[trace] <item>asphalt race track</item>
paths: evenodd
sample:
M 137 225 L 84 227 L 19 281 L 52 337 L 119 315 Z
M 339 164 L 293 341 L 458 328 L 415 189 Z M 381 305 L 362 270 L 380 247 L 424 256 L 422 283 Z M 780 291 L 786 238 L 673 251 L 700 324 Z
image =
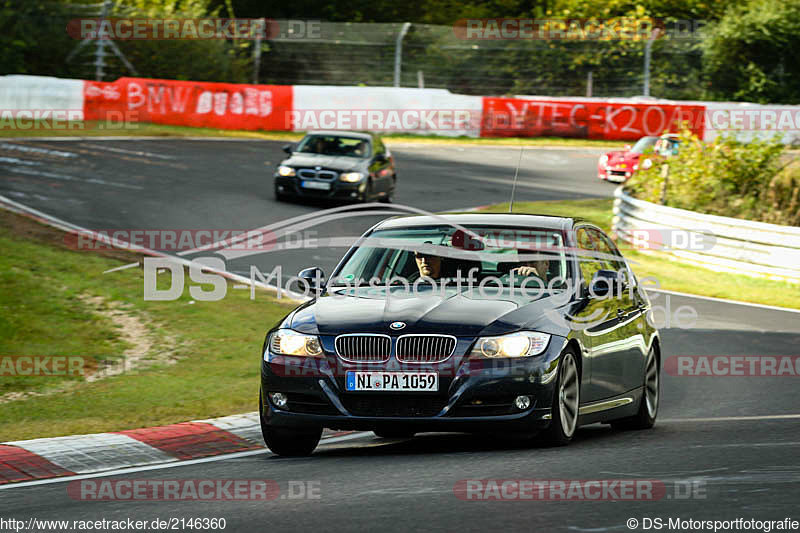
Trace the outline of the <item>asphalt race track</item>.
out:
M 72 500 L 62 482 L 0 490 L 0 510 L 5 517 L 74 520 L 224 517 L 229 531 L 363 530 L 486 531 L 510 527 L 534 531 L 628 531 L 627 519 L 636 518 L 640 532 L 643 518 L 714 520 L 800 518 L 800 395 L 797 377 L 682 377 L 664 374 L 658 424 L 652 431 L 621 432 L 604 425 L 584 427 L 568 447 L 554 449 L 525 445 L 491 436 L 482 437 L 454 434 L 424 434 L 410 440 L 379 440 L 370 433 L 354 434 L 320 446 L 311 458 L 279 458 L 266 452 L 120 475 L 116 479 L 268 479 L 277 481 L 284 495 L 290 481 L 318 482 L 319 498 L 282 498 L 271 501 L 162 502 L 144 501 L 89 502 Z M 282 155 L 280 142 L 250 141 L 131 140 L 11 141 L 0 141 L 0 195 L 88 229 L 246 229 L 260 227 L 329 206 L 274 202 L 271 172 Z M 399 184 L 395 202 L 433 211 L 452 210 L 507 200 L 518 154 L 515 148 L 391 145 L 397 161 Z M 800 314 L 791 312 L 671 295 L 670 306 L 691 305 L 699 315 L 694 329 L 662 329 L 664 359 L 678 355 L 800 355 Z M 463 501 L 453 492 L 457 481 L 470 479 L 597 480 L 623 479 L 656 480 L 666 488 L 659 501 Z M 521 200 L 610 197 L 614 187 L 595 180 L 596 150 L 553 150 L 525 149 L 517 198 Z M 228 268 L 245 274 L 250 262 L 264 271 L 279 263 L 289 274 L 316 263 L 329 273 L 343 249 L 321 249 L 309 251 L 271 252 L 231 262 Z M 322 223 L 319 235 L 357 235 L 378 219 L 373 217 L 358 217 Z M 661 293 L 654 303 L 663 305 L 667 295 Z

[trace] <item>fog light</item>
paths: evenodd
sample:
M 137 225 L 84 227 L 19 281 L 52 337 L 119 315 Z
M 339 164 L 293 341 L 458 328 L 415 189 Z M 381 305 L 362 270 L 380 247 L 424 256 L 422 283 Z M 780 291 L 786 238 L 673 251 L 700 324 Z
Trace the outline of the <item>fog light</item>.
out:
M 285 394 L 277 392 L 275 393 L 269 393 L 269 397 L 274 405 L 279 408 L 285 408 L 288 402 L 288 399 Z
M 520 410 L 524 410 L 529 408 L 531 404 L 531 400 L 529 396 L 517 396 L 514 402 L 515 406 Z

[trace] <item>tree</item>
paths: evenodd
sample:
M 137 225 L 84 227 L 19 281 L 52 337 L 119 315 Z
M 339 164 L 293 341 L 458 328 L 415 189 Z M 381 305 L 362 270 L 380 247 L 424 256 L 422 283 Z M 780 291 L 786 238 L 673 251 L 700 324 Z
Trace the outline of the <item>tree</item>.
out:
M 800 103 L 800 87 L 796 84 L 800 73 L 800 60 L 796 52 L 800 47 L 800 0 L 752 0 L 748 5 L 733 8 L 712 28 L 703 45 L 704 55 L 704 68 L 707 79 L 713 80 L 707 90 L 712 99 L 742 100 L 760 103 L 776 103 L 793 104 Z

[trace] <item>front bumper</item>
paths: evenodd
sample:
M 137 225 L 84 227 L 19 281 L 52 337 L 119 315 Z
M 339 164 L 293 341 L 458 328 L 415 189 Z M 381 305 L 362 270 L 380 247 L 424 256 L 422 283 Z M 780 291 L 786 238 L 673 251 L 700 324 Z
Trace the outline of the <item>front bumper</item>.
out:
M 554 335 L 545 353 L 532 357 L 513 360 L 469 360 L 463 355 L 454 355 L 445 363 L 425 365 L 402 364 L 393 359 L 384 364 L 357 365 L 345 363 L 326 350 L 325 359 L 308 360 L 300 358 L 276 357 L 268 353 L 269 363 L 263 360 L 261 369 L 262 419 L 268 425 L 287 427 L 306 427 L 313 426 L 345 430 L 371 430 L 398 426 L 415 431 L 495 431 L 526 432 L 539 430 L 549 425 L 555 389 L 558 364 L 566 339 Z M 355 370 L 434 371 L 439 372 L 439 391 L 435 393 L 409 392 L 354 392 L 345 390 L 345 372 Z M 269 399 L 269 392 L 282 392 L 290 399 L 284 408 L 277 408 Z M 530 408 L 520 410 L 514 406 L 514 399 L 522 394 L 531 398 Z M 459 339 L 458 347 L 469 347 L 473 339 Z M 323 345 L 333 344 L 328 342 L 323 338 Z
M 304 180 L 307 181 L 316 181 L 322 183 L 327 183 L 331 186 L 329 190 L 322 190 L 302 187 L 301 183 L 303 179 L 296 177 L 287 177 L 276 175 L 275 176 L 275 190 L 277 194 L 296 197 L 329 199 L 354 200 L 363 198 L 366 188 L 365 182 L 355 183 L 344 182 L 337 180 Z
M 616 168 L 599 166 L 598 169 L 598 179 L 619 183 L 623 183 L 629 179 L 635 171 L 631 169 Z

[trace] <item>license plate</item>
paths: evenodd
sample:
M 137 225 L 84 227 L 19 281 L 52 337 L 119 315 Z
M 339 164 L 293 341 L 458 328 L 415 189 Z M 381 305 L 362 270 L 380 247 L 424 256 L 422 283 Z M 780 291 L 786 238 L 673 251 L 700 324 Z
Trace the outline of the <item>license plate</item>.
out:
M 303 181 L 301 184 L 303 188 L 321 190 L 330 190 L 331 184 L 326 182 L 312 181 Z
M 369 371 L 347 371 L 346 376 L 346 391 L 388 391 L 395 392 L 399 391 L 420 392 L 438 392 L 438 374 L 434 372 L 391 372 Z

